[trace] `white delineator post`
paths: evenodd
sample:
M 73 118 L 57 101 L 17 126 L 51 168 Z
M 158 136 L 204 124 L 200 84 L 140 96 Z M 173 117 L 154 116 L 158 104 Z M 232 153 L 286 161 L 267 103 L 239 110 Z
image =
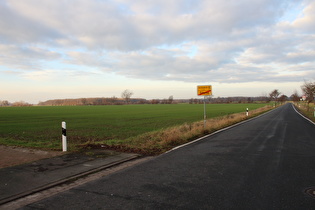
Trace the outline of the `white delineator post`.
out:
M 66 152 L 67 150 L 67 144 L 66 129 L 66 122 L 62 122 L 62 146 L 63 152 Z
M 246 112 L 246 116 L 250 115 L 249 114 L 249 109 L 247 107 Z

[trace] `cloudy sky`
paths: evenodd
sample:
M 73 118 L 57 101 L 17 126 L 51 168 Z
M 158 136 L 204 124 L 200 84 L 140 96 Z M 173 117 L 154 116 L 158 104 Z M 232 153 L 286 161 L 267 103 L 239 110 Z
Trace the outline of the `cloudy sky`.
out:
M 18 101 L 22 100 L 31 103 L 59 98 L 100 97 L 120 97 L 122 90 L 129 89 L 134 92 L 133 97 L 152 98 L 167 98 L 173 94 L 174 99 L 185 98 L 197 98 L 197 85 L 212 85 L 214 97 L 237 96 L 258 96 L 265 95 L 275 89 L 289 96 L 296 90 L 300 92 L 300 87 L 305 80 L 315 80 L 315 1 L 309 0 L 57 0 L 1 0 L 0 5 L 0 100 Z

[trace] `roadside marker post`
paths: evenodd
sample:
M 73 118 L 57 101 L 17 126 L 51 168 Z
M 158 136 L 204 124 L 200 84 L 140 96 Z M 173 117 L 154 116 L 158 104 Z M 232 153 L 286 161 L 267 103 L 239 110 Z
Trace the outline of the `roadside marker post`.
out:
M 212 86 L 210 85 L 199 85 L 201 86 L 197 86 L 197 95 L 200 96 L 204 96 L 204 130 L 206 126 L 206 96 L 211 96 L 212 94 Z
M 246 108 L 246 116 L 250 115 L 249 114 L 249 110 L 250 109 Z
M 66 122 L 63 121 L 62 124 L 62 146 L 63 152 L 66 152 L 67 150 L 67 143 L 66 128 Z

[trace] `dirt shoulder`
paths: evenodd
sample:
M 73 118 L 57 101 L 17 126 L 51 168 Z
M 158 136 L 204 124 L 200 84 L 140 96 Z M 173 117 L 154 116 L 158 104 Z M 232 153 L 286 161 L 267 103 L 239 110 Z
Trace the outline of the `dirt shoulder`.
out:
M 3 168 L 11 166 L 18 165 L 38 160 L 52 157 L 56 156 L 61 155 L 64 153 L 60 151 L 48 151 L 32 149 L 19 147 L 8 146 L 0 145 L 0 168 Z

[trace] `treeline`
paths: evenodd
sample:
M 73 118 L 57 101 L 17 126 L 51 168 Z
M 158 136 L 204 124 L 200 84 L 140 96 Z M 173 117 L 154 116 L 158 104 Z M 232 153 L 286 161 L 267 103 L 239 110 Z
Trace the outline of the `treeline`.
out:
M 270 102 L 271 99 L 268 97 L 263 96 L 259 97 L 219 97 L 215 98 L 209 97 L 207 98 L 206 96 L 206 102 L 209 103 L 254 103 L 261 102 L 266 103 Z M 204 99 L 202 98 L 203 99 L 197 98 L 199 99 L 194 98 L 190 98 L 192 99 L 189 99 L 188 103 L 193 104 L 204 103 Z
M 31 106 L 33 105 L 26 102 L 22 101 L 21 101 L 10 103 L 9 101 L 5 100 L 0 100 L 0 107 L 15 106 Z
M 126 103 L 125 99 L 114 97 L 110 97 L 112 98 L 89 98 L 69 99 L 58 99 L 48 100 L 44 102 L 39 102 L 38 105 L 43 106 L 78 106 L 83 105 L 81 106 L 88 105 L 122 105 L 128 103 L 129 104 L 136 104 L 143 103 L 147 100 L 143 99 L 136 98 L 132 99 L 129 99 Z
M 110 98 L 89 98 L 67 99 L 58 99 L 48 100 L 44 102 L 41 102 L 37 105 L 44 106 L 74 106 L 97 105 L 113 105 L 136 104 L 174 104 L 183 103 L 198 104 L 204 103 L 204 98 L 180 99 L 173 99 L 171 96 L 167 99 L 153 99 L 149 100 L 141 98 L 131 98 L 127 100 L 120 98 L 112 97 Z M 265 102 L 269 102 L 271 98 L 265 97 L 221 97 L 217 98 L 206 98 L 206 103 L 244 103 Z
M 153 99 L 149 100 L 141 98 L 130 98 L 127 100 L 123 98 L 112 97 L 108 98 L 103 97 L 101 98 L 89 98 L 67 99 L 55 99 L 49 100 L 42 102 L 40 102 L 36 105 L 41 106 L 71 106 L 104 105 L 113 105 L 136 104 L 175 104 L 182 103 L 197 104 L 201 104 L 205 102 L 203 97 L 187 99 L 173 99 L 173 97 L 162 99 Z M 214 98 L 210 97 L 206 97 L 206 103 L 218 103 L 216 104 L 223 103 L 267 103 L 272 100 L 270 97 L 263 96 L 259 97 L 220 97 Z M 22 101 L 11 103 L 5 100 L 1 101 L 0 99 L 0 107 L 7 106 L 32 106 L 32 104 Z M 292 100 L 292 98 L 284 97 L 279 97 L 276 101 L 283 102 L 288 100 Z

